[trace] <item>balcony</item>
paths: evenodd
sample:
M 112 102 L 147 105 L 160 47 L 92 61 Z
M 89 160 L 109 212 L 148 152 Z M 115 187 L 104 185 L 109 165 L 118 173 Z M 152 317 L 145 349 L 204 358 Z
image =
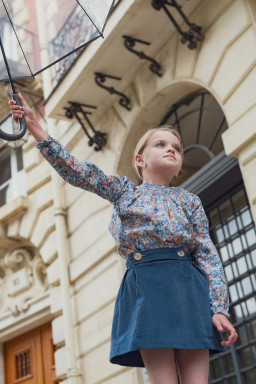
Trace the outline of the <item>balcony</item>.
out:
M 129 86 L 133 83 L 136 72 L 145 64 L 145 60 L 139 60 L 138 57 L 127 50 L 124 45 L 123 35 L 129 35 L 139 39 L 147 41 L 152 44 L 148 46 L 138 46 L 138 50 L 145 50 L 147 55 L 154 58 L 161 47 L 168 43 L 173 35 L 176 34 L 175 28 L 164 13 L 155 11 L 151 5 L 151 1 L 145 0 L 140 1 L 132 0 L 118 2 L 105 27 L 104 39 L 100 38 L 90 44 L 80 52 L 63 62 L 63 68 L 59 66 L 56 70 L 56 74 L 57 78 L 55 86 L 47 97 L 45 104 L 45 111 L 47 116 L 59 120 L 69 120 L 65 115 L 65 107 L 69 106 L 69 100 L 82 104 L 94 105 L 98 108 L 92 112 L 90 119 L 94 125 L 111 106 L 118 104 L 119 97 L 116 95 L 110 95 L 95 83 L 95 72 L 100 72 L 117 77 L 121 77 L 121 81 L 109 80 L 107 85 L 114 86 L 120 92 L 129 94 Z M 189 17 L 200 3 L 200 0 L 194 0 L 190 2 L 186 1 L 182 2 L 182 8 L 185 14 Z M 177 20 L 180 26 L 184 22 L 178 15 Z
M 52 61 L 56 61 L 60 57 L 64 56 L 67 50 L 74 50 L 78 47 L 82 45 L 85 39 L 85 33 L 89 36 L 92 32 L 89 27 L 85 32 L 84 29 L 85 25 L 84 20 L 84 11 L 78 4 L 70 13 L 62 25 L 57 34 L 55 38 L 51 41 L 52 53 Z M 66 73 L 75 61 L 84 50 L 83 48 L 77 50 L 72 54 L 68 56 L 56 64 L 54 68 L 55 72 L 55 84 L 57 85 L 62 78 Z M 115 9 L 116 5 L 122 0 L 116 0 L 114 4 Z

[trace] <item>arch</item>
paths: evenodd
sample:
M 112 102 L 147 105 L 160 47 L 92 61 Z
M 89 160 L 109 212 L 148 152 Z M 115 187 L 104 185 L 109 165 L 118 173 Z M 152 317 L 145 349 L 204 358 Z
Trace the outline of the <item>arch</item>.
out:
M 136 173 L 132 166 L 133 151 L 137 142 L 144 132 L 150 128 L 160 125 L 163 120 L 173 105 L 189 96 L 205 90 L 209 92 L 219 107 L 222 112 L 222 115 L 225 117 L 222 107 L 214 95 L 205 87 L 201 83 L 190 80 L 184 80 L 178 81 L 176 80 L 171 82 L 160 90 L 151 95 L 145 103 L 140 109 L 132 122 L 129 130 L 127 136 L 123 138 L 122 149 L 118 165 L 117 172 L 119 174 L 128 176 L 133 182 L 138 183 L 138 178 Z M 200 147 L 201 153 L 209 160 L 211 156 L 209 156 L 209 150 L 201 150 L 204 147 Z M 195 148 L 193 141 L 185 152 L 192 152 Z

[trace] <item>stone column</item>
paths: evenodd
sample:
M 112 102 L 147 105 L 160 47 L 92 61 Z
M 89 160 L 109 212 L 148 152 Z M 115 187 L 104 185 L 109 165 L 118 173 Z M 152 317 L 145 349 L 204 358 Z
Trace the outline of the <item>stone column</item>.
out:
M 222 136 L 224 147 L 227 155 L 238 158 L 239 163 L 245 186 L 249 200 L 254 220 L 256 224 L 256 106 L 255 106 L 250 110 L 224 132 Z

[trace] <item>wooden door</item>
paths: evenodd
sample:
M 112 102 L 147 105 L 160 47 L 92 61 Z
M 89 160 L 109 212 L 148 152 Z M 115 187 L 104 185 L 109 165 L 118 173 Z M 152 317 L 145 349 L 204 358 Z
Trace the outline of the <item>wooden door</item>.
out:
M 44 325 L 5 343 L 4 345 L 5 365 L 5 384 L 50 384 L 57 383 L 58 381 L 55 376 L 54 358 L 51 328 L 51 324 L 49 323 Z

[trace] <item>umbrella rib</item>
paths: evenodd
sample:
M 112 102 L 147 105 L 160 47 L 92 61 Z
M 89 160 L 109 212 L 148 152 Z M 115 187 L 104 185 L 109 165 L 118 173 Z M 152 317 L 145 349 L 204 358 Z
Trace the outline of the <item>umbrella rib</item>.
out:
M 106 24 L 111 12 L 112 12 L 114 4 L 115 4 L 115 0 L 113 0 L 112 4 L 110 8 L 106 18 L 105 21 L 102 31 L 102 34 L 105 28 Z
M 13 83 L 13 80 L 11 75 L 9 66 L 5 53 L 4 48 L 3 46 L 1 36 L 0 39 L 0 46 L 2 53 L 2 54 L 6 68 L 10 84 L 11 84 L 11 87 L 14 95 L 15 92 L 16 94 L 14 85 Z
M 5 4 L 3 0 L 2 1 L 3 5 L 5 9 L 7 15 L 11 24 L 16 37 L 22 52 L 29 69 L 32 77 L 34 78 L 34 74 L 33 74 L 27 59 L 25 54 L 21 45 L 17 34 L 13 23 L 11 18 L 9 14 Z
M 87 42 L 75 49 L 71 52 L 70 52 L 58 59 L 48 65 L 42 69 L 34 73 L 36 74 L 33 75 L 36 75 L 40 73 L 46 69 L 47 69 L 53 65 L 59 62 L 70 55 L 71 54 L 72 54 L 79 50 L 83 50 L 81 49 L 87 46 L 85 45 L 87 45 L 93 41 L 99 38 L 99 36 L 94 37 L 91 41 Z
M 101 37 L 105 37 L 103 35 L 99 30 L 89 15 L 81 4 L 79 0 L 76 0 L 77 2 L 81 7 L 90 20 L 97 30 L 101 36 Z

